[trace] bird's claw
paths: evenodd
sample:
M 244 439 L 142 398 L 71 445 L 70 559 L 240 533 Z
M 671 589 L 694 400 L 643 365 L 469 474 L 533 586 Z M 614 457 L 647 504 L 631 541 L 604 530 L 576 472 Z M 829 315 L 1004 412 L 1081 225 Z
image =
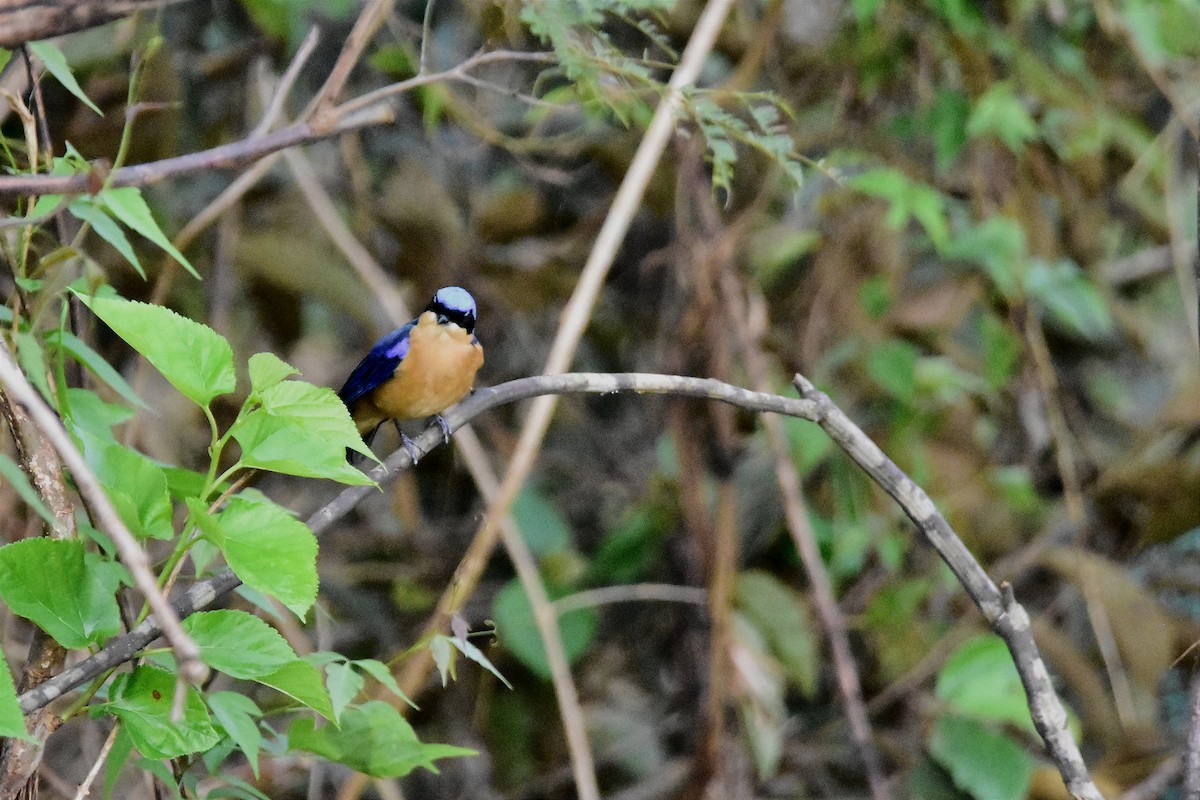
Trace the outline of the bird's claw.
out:
M 417 465 L 422 454 L 413 441 L 406 435 L 401 432 L 401 442 L 410 457 L 413 466 Z
M 434 415 L 434 418 L 442 433 L 443 437 L 443 442 L 448 445 L 450 443 L 451 431 L 449 424 L 441 415 Z

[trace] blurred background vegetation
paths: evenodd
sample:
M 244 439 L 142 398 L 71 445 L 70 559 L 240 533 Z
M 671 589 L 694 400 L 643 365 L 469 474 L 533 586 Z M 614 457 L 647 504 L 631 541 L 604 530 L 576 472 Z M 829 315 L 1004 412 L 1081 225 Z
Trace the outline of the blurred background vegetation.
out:
M 735 7 L 603 291 L 574 365 L 577 370 L 677 372 L 754 385 L 727 281 L 744 296 L 770 384 L 783 393 L 795 371 L 815 381 L 925 489 L 992 575 L 1015 584 L 1104 794 L 1115 799 L 1156 770 L 1178 771 L 1200 613 L 1200 397 L 1195 321 L 1196 124 L 1200 86 L 1200 3 L 1192 0 L 742 0 Z M 709 615 L 702 602 L 639 600 L 583 608 L 562 619 L 606 798 L 685 797 L 717 784 L 720 797 L 864 797 L 869 792 L 798 556 L 787 533 L 769 445 L 754 416 L 691 401 L 593 396 L 562 401 L 535 472 L 513 511 L 553 595 L 634 583 L 707 586 L 724 499 L 733 499 L 738 557 L 727 684 L 708 686 Z M 670 69 L 702 9 L 695 0 L 589 16 L 584 2 L 437 2 L 426 52 L 433 70 L 450 68 L 481 48 L 556 50 L 558 65 L 497 62 L 475 73 L 482 83 L 432 83 L 400 97 L 396 122 L 304 147 L 303 157 L 351 230 L 416 308 L 442 284 L 467 286 L 479 301 L 484 385 L 539 372 L 576 279 Z M 910 523 L 812 424 L 788 419 L 786 431 L 822 556 L 849 628 L 873 730 L 898 796 L 989 799 L 1065 796 L 1034 735 L 1007 653 Z M 166 104 L 136 119 L 127 162 L 153 161 L 245 137 L 261 115 L 261 76 L 281 73 L 313 24 L 323 35 L 291 95 L 293 116 L 323 83 L 357 15 L 351 0 L 186 2 L 59 41 L 98 116 L 55 82 L 44 85 L 54 151 L 113 158 L 122 132 L 131 53 L 158 32 L 165 41 L 145 65 L 140 100 Z M 96 236 L 83 243 L 92 269 L 128 298 L 160 300 L 228 336 L 239 358 L 268 349 L 300 368 L 306 380 L 335 387 L 390 323 L 281 163 L 185 253 L 204 279 L 198 282 L 139 239 L 145 281 Z M 450 448 L 441 448 L 321 541 L 321 612 L 305 633 L 326 650 L 389 660 L 412 646 L 478 523 L 484 502 Z M 422 692 L 413 720 L 423 737 L 477 748 L 481 754 L 403 779 L 404 797 L 567 798 L 574 793 L 553 693 L 525 598 L 505 557 L 497 555 L 463 613 L 476 629 L 494 620 L 496 636 L 477 640 L 515 688 L 468 664 L 449 688 Z M 141 369 L 134 384 L 155 409 L 138 420 L 133 443 L 156 458 L 190 467 L 205 464 L 206 422 L 156 375 Z M 426 2 L 400 0 L 346 88 L 348 98 L 415 73 Z M 145 189 L 161 225 L 173 236 L 233 179 L 230 170 L 206 170 Z M 52 739 L 45 769 L 74 786 L 94 734 L 78 719 L 76 740 Z M 501 408 L 473 425 L 499 468 L 515 445 L 520 409 Z M 265 761 L 258 787 L 270 797 L 303 797 L 308 777 L 294 760 Z M 275 476 L 259 488 L 303 514 L 327 495 L 309 482 Z M 134 381 L 133 358 L 99 331 L 105 350 Z M 0 518 L 16 526 L 17 501 L 0 489 Z M 706 716 L 709 691 L 725 699 L 730 719 Z M 331 769 L 325 788 L 331 797 L 347 775 Z M 21 140 L 21 122 L 10 113 L 2 131 Z

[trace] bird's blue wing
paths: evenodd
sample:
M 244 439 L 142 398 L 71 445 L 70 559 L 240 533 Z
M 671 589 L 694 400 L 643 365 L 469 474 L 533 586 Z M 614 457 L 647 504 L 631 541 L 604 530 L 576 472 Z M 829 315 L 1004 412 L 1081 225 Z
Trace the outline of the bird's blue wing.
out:
M 353 370 L 338 394 L 347 407 L 352 409 L 355 402 L 391 378 L 395 370 L 408 352 L 410 332 L 415 323 L 410 323 L 386 335 L 375 344 L 367 355 Z

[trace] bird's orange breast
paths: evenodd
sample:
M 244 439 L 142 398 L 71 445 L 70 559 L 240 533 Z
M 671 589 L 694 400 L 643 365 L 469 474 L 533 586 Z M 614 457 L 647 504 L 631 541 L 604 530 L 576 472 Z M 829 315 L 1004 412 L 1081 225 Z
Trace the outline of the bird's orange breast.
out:
M 434 313 L 426 311 L 421 315 L 409 335 L 409 349 L 391 379 L 373 391 L 368 399 L 388 419 L 412 419 L 428 417 L 438 413 L 461 400 L 471 389 L 477 372 L 484 362 L 483 349 L 470 333 L 456 325 L 438 325 Z

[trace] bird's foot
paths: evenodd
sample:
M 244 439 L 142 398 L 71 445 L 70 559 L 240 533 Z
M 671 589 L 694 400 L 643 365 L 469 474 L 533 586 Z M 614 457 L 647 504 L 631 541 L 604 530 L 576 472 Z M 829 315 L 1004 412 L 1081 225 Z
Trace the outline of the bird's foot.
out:
M 415 444 L 403 431 L 398 420 L 393 420 L 394 426 L 400 438 L 402 445 L 410 457 L 413 466 L 417 465 L 421 456 L 424 455 L 416 446 Z
M 411 459 L 413 466 L 417 465 L 420 458 L 423 454 L 416 446 L 414 442 L 406 435 L 401 432 L 401 442 Z
M 434 415 L 434 418 L 442 433 L 443 437 L 443 442 L 448 445 L 450 443 L 451 431 L 449 424 L 441 415 Z

